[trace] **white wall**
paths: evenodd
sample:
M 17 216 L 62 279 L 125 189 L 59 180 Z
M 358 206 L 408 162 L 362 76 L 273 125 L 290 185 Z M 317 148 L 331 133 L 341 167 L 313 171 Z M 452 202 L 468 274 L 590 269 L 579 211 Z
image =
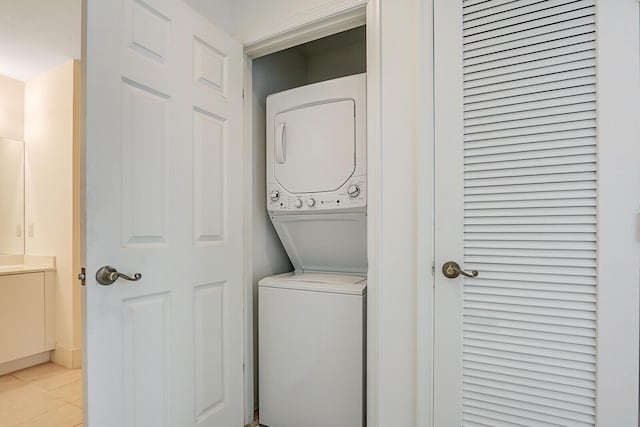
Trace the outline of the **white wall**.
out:
M 25 144 L 26 148 L 25 199 L 26 253 L 32 255 L 54 255 L 56 259 L 56 348 L 52 360 L 69 367 L 80 366 L 79 335 L 79 286 L 75 279 L 74 248 L 76 257 L 79 251 L 73 246 L 77 241 L 77 227 L 78 213 L 74 211 L 74 179 L 78 179 L 74 162 L 74 151 L 79 143 L 77 123 L 79 118 L 77 108 L 79 93 L 74 93 L 74 80 L 79 79 L 79 63 L 70 61 L 27 82 L 25 93 Z
M 73 58 L 79 59 L 81 52 L 81 16 L 82 0 L 32 0 L 6 1 L 0 2 L 0 69 L 1 74 L 23 81 L 27 81 Z
M 312 54 L 307 57 L 307 83 L 313 83 L 345 76 L 362 73 L 366 71 L 366 43 L 363 41 L 343 46 L 337 49 L 330 49 Z
M 16 163 L 15 150 L 18 144 L 13 144 L 5 141 L 0 147 L 0 253 L 22 254 L 24 250 L 24 244 L 23 235 L 18 236 L 16 232 L 16 225 L 23 225 L 23 202 L 24 198 L 22 176 L 23 159 Z M 22 141 L 24 137 L 24 108 L 25 86 L 23 82 L 0 75 L 0 138 Z M 14 180 L 20 176 L 20 183 Z
M 23 82 L 0 75 L 0 138 L 5 138 L 19 140 L 24 140 L 24 97 L 25 85 Z

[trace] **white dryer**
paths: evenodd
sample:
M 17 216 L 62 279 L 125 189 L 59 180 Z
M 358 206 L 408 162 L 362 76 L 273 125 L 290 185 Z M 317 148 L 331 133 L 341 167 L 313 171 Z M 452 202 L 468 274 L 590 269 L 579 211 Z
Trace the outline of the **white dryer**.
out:
M 366 73 L 313 84 L 267 96 L 267 206 L 270 218 L 296 271 L 318 271 L 366 273 L 366 206 L 367 202 L 366 159 Z

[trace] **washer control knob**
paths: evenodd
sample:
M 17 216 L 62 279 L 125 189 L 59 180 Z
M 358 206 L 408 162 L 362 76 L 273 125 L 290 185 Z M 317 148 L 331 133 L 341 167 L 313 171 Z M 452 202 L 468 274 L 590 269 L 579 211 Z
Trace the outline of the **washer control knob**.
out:
M 295 204 L 296 208 L 301 208 L 303 205 L 303 203 L 301 199 L 296 199 Z
M 360 188 L 359 186 L 354 184 L 355 185 L 350 185 L 347 190 L 348 195 L 353 198 L 357 197 L 360 193 Z
M 307 204 L 310 208 L 311 207 L 315 206 L 315 200 L 312 198 L 311 198 L 307 200 Z
M 275 190 L 270 193 L 270 199 L 274 202 L 275 202 L 280 199 L 280 195 L 279 191 Z

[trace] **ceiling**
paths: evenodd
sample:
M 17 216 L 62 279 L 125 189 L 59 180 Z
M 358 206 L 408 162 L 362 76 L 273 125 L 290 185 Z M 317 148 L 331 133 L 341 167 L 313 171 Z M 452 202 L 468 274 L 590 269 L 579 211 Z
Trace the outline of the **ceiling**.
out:
M 0 74 L 22 81 L 29 80 L 43 72 L 72 59 L 80 59 L 81 53 L 81 0 L 0 0 Z

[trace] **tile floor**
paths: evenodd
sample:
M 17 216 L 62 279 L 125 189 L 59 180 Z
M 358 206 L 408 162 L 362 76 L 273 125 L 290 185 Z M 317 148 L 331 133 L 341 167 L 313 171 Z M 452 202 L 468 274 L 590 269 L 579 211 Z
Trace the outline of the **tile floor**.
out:
M 0 377 L 0 427 L 71 427 L 82 426 L 82 382 L 80 369 L 68 369 L 52 363 L 45 363 Z

